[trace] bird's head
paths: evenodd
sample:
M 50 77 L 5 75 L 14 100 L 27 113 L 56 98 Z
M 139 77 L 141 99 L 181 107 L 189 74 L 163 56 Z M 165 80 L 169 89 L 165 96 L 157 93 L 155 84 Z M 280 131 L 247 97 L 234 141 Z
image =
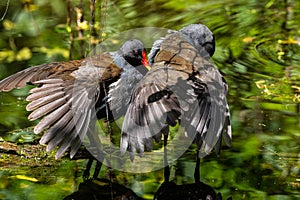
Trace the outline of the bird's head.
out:
M 206 57 L 210 57 L 214 54 L 215 50 L 215 41 L 213 33 L 210 31 L 208 27 L 202 24 L 192 24 L 185 27 L 178 31 L 180 32 L 189 38 L 190 42 L 192 42 L 195 48 L 197 49 L 201 56 Z
M 147 69 L 149 66 L 149 64 L 147 58 L 147 54 L 145 48 L 143 44 L 140 40 L 134 39 L 126 41 L 119 49 L 119 54 L 130 64 L 135 67 L 137 67 L 141 65 L 144 65 Z

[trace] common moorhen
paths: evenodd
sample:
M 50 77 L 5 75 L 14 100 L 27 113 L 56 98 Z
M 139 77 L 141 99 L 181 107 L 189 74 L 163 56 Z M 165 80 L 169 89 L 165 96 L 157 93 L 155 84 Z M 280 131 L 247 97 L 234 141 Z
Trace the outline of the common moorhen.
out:
M 70 155 L 71 159 L 75 155 L 82 143 L 84 137 L 91 127 L 97 118 L 104 118 L 108 117 L 111 121 L 124 113 L 134 87 L 147 71 L 148 62 L 145 49 L 142 42 L 136 39 L 125 42 L 118 51 L 104 53 L 85 58 L 81 60 L 75 60 L 67 62 L 57 62 L 31 67 L 10 76 L 0 82 L 0 91 L 9 91 L 15 88 L 19 88 L 29 84 L 37 86 L 29 91 L 31 94 L 25 99 L 30 102 L 26 108 L 28 111 L 32 111 L 28 118 L 30 120 L 34 120 L 42 118 L 34 129 L 34 133 L 38 134 L 47 129 L 40 141 L 41 144 L 47 144 L 47 151 L 51 151 L 54 147 L 60 146 L 56 154 L 56 158 L 60 157 L 70 148 Z M 110 111 L 108 116 L 106 111 Z
M 227 145 L 231 146 L 231 130 L 229 109 L 226 98 L 228 87 L 222 75 L 211 63 L 209 59 L 214 54 L 215 48 L 215 43 L 213 34 L 205 25 L 199 24 L 192 24 L 178 31 L 173 31 L 163 38 L 155 42 L 149 56 L 149 61 L 151 66 L 150 70 L 137 85 L 132 95 L 132 98 L 123 122 L 121 142 L 121 151 L 124 152 L 128 150 L 132 159 L 136 151 L 142 154 L 145 148 L 151 151 L 153 144 L 153 138 L 157 141 L 161 140 L 162 134 L 164 134 L 165 146 L 170 126 L 175 126 L 178 122 L 184 129 L 185 134 L 197 144 L 198 150 L 197 163 L 199 158 L 203 157 L 211 152 L 214 147 L 219 154 L 221 146 L 222 134 Z

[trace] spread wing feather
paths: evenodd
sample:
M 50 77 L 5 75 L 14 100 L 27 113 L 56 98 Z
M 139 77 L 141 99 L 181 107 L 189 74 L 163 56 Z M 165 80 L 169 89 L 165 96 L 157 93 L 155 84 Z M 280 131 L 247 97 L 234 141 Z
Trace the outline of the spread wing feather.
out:
M 126 113 L 122 129 L 121 146 L 121 152 L 128 150 L 132 159 L 135 152 L 144 152 L 144 146 L 151 144 L 153 135 L 156 141 L 159 141 L 163 131 L 169 126 L 174 126 L 178 121 L 185 130 L 186 135 L 192 139 L 198 146 L 199 150 L 199 157 L 203 157 L 211 152 L 213 148 L 220 150 L 222 130 L 224 129 L 224 136 L 226 144 L 230 146 L 231 138 L 231 132 L 229 110 L 226 100 L 227 86 L 222 76 L 216 68 L 205 58 L 201 56 L 199 52 L 190 42 L 186 37 L 179 33 L 174 33 L 159 41 L 159 43 L 150 59 L 153 63 L 151 70 L 147 73 L 134 92 L 128 109 Z
M 107 68 L 109 65 L 102 66 L 101 62 L 97 63 L 89 62 L 89 59 L 79 61 L 71 61 L 68 67 L 68 63 L 53 63 L 32 67 L 19 72 L 1 81 L 0 82 L 0 91 L 9 91 L 15 88 L 23 87 L 29 82 L 37 87 L 30 90 L 30 94 L 26 100 L 30 101 L 26 108 L 28 111 L 32 111 L 28 118 L 31 120 L 41 119 L 34 129 L 35 134 L 41 133 L 46 130 L 40 141 L 41 144 L 47 144 L 47 151 L 50 151 L 59 145 L 56 155 L 56 159 L 60 157 L 71 147 L 70 157 L 73 157 L 80 146 L 86 134 L 93 134 L 88 132 L 95 129 L 91 126 L 95 126 L 96 118 L 95 107 L 100 95 L 100 83 L 113 78 L 107 74 Z M 113 63 L 110 53 L 103 55 L 103 59 L 108 63 Z M 117 76 L 120 71 L 116 70 L 114 75 Z M 93 135 L 88 138 L 93 138 Z M 118 66 L 113 67 L 117 69 Z

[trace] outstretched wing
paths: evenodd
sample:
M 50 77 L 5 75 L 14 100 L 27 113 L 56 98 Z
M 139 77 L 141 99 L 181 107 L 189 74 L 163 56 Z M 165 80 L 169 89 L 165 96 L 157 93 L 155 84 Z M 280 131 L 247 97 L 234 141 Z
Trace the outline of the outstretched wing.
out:
M 135 151 L 142 153 L 145 145 L 150 150 L 152 146 L 152 136 L 159 137 L 166 126 L 174 126 L 178 120 L 181 126 L 185 128 L 186 134 L 198 144 L 200 151 L 199 156 L 203 157 L 211 151 L 220 139 L 226 116 L 225 111 L 228 107 L 226 100 L 226 94 L 223 79 L 220 74 L 209 61 L 200 56 L 197 50 L 179 33 L 174 33 L 168 37 L 162 42 L 154 60 L 154 64 L 150 70 L 139 84 L 134 93 L 125 117 L 122 129 L 121 148 L 123 152 L 128 149 L 131 153 L 132 160 Z
M 138 85 L 133 94 L 123 122 L 121 144 L 121 151 L 125 152 L 128 148 L 131 154 L 133 160 L 133 153 L 137 151 L 143 154 L 145 145 L 148 150 L 152 150 L 152 136 L 156 136 L 156 140 L 160 139 L 158 135 L 161 131 L 163 129 L 170 124 L 175 125 L 180 113 L 179 107 L 179 103 L 175 95 L 173 95 L 173 91 L 168 87 L 170 82 L 176 82 L 169 79 L 164 75 L 165 71 L 157 66 L 164 65 L 163 63 L 156 63 L 157 70 L 150 70 Z M 169 73 L 177 73 L 177 71 L 173 71 Z
M 28 82 L 38 86 L 31 90 L 27 100 L 31 102 L 26 107 L 28 111 L 32 111 L 28 118 L 31 120 L 41 119 L 34 129 L 36 134 L 46 130 L 40 141 L 41 144 L 47 144 L 47 151 L 52 150 L 55 146 L 60 146 L 56 154 L 56 158 L 60 157 L 65 153 L 68 148 L 71 148 L 70 156 L 73 157 L 79 148 L 82 142 L 84 137 L 90 130 L 94 130 L 96 115 L 95 106 L 100 94 L 100 83 L 120 75 L 121 69 L 114 64 L 110 54 L 102 54 L 91 58 L 87 58 L 83 60 L 64 63 L 52 63 L 45 65 L 38 66 L 30 68 L 9 77 L 0 82 L 0 90 L 7 91 L 17 87 L 22 87 Z
M 70 63 L 62 62 L 61 63 L 57 62 L 30 67 L 24 70 L 18 72 L 0 81 L 0 91 L 2 91 L 7 92 L 12 90 L 12 89 L 24 87 L 27 84 L 33 84 L 33 82 L 40 80 L 45 79 L 53 74 L 68 70 L 69 71 L 73 70 L 69 67 L 73 65 L 75 71 L 75 69 L 79 67 L 78 66 L 79 61 L 71 61 Z

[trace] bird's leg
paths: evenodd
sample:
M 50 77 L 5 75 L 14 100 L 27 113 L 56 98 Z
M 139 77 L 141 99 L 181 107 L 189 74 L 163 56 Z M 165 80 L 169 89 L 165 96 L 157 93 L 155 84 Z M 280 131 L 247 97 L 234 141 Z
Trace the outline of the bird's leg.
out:
M 112 136 L 113 132 L 110 119 L 109 112 L 110 112 L 109 109 L 109 105 L 108 100 L 107 98 L 105 99 L 106 109 L 106 113 L 107 127 L 107 131 L 109 135 L 110 141 L 112 141 Z M 110 165 L 111 158 L 111 154 L 109 154 L 109 159 L 106 161 L 110 164 L 108 164 L 108 168 L 110 180 L 111 181 L 112 174 L 111 163 Z M 109 97 L 108 96 L 108 93 L 107 88 L 105 84 L 106 83 L 103 83 L 103 87 L 105 95 L 105 97 Z
M 195 165 L 194 177 L 195 183 L 200 183 L 200 161 L 199 154 L 199 150 L 197 150 L 196 167 Z
M 84 180 L 88 180 L 90 177 L 90 172 L 93 162 L 96 159 L 92 158 L 89 158 L 89 159 L 83 174 L 83 178 Z M 93 179 L 99 178 L 98 177 L 98 176 L 101 170 L 102 164 L 103 163 L 97 160 L 96 161 L 96 165 L 94 170 Z
M 95 171 L 94 169 L 93 179 L 99 178 L 98 177 L 98 176 L 101 170 L 102 164 L 101 162 L 97 160 L 96 162 Z
M 87 135 L 91 144 L 91 147 L 88 148 L 90 156 L 88 163 L 84 172 L 83 175 L 84 180 L 86 180 L 90 178 L 90 171 L 93 161 L 96 160 L 96 165 L 94 170 L 93 179 L 97 178 L 100 172 L 102 166 L 102 162 L 104 161 L 104 154 L 99 148 L 100 145 L 101 147 L 101 142 L 97 135 L 95 134 L 89 134 L 91 133 L 95 133 L 94 127 L 90 128 L 89 129 L 90 132 Z
M 167 145 L 168 133 L 164 133 L 163 136 L 164 134 L 164 163 L 165 167 L 164 168 L 164 180 L 165 178 L 164 182 L 169 182 L 170 172 L 170 170 L 167 157 Z
M 94 159 L 93 158 L 89 158 L 88 162 L 84 171 L 83 175 L 83 179 L 85 180 L 89 179 L 90 174 L 90 170 Z

